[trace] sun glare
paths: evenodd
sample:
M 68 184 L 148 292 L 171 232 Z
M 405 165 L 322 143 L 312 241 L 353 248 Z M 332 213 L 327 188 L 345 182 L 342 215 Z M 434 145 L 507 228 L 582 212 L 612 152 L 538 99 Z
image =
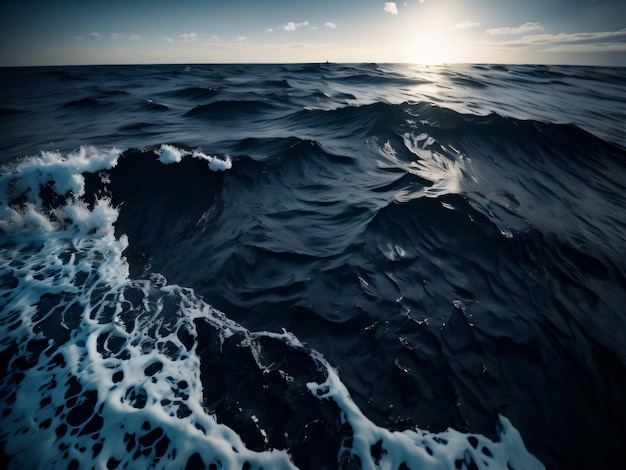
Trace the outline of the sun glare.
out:
M 420 32 L 412 41 L 409 46 L 407 61 L 412 62 L 426 64 L 437 64 L 456 61 L 459 54 L 458 46 L 456 46 L 450 38 L 438 31 L 431 31 Z
M 459 37 L 458 32 L 451 28 L 448 11 L 439 9 L 431 9 L 427 14 L 419 16 L 413 16 L 405 31 L 406 57 L 407 62 L 426 64 L 437 64 L 463 61 L 465 47 Z

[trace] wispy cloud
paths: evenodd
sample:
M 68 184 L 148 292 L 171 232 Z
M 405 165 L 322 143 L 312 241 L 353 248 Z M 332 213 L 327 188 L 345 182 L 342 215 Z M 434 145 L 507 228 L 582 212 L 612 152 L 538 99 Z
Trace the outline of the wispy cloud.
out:
M 457 24 L 451 29 L 465 29 L 481 27 L 479 22 L 473 22 L 468 20 Z
M 179 39 L 184 42 L 190 42 L 195 41 L 197 37 L 197 33 L 193 32 L 189 33 L 184 33 L 178 36 L 178 40 Z
M 289 22 L 281 26 L 281 28 L 285 31 L 294 31 L 299 28 L 304 26 L 305 27 L 309 25 L 309 21 L 305 21 L 303 22 L 297 23 L 293 22 Z
M 336 28 L 336 24 L 331 22 L 326 22 L 324 26 L 331 29 L 335 29 Z
M 72 36 L 73 41 L 74 40 L 81 41 L 84 39 L 81 36 L 76 35 Z
M 506 27 L 487 29 L 486 32 L 492 35 L 508 35 L 506 34 L 514 35 L 527 33 L 532 31 L 543 30 L 541 24 L 537 22 L 533 23 L 526 23 L 518 27 Z
M 91 39 L 96 40 L 100 40 L 102 39 L 102 35 L 100 33 L 94 32 L 92 32 L 87 36 Z
M 222 43 L 222 39 L 218 36 L 217 35 L 213 35 L 208 38 L 206 38 L 206 42 L 213 45 L 218 45 Z
M 501 43 L 498 45 L 511 46 L 521 46 L 531 47 L 547 51 L 602 51 L 626 51 L 626 28 L 616 31 L 549 34 L 538 34 L 525 36 L 516 40 Z
M 397 7 L 395 2 L 385 2 L 384 11 L 393 15 L 398 15 L 398 12 Z
M 111 37 L 115 40 L 138 40 L 142 37 L 136 34 L 124 34 L 112 33 Z

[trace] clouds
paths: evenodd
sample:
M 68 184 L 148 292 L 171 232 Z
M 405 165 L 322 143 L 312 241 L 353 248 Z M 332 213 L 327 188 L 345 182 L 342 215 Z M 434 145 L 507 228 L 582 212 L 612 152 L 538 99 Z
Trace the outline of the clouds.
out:
M 175 43 L 176 42 L 184 42 L 186 43 L 195 42 L 199 35 L 195 32 L 190 32 L 188 33 L 183 33 L 179 35 L 178 35 L 177 39 L 173 39 L 169 37 L 162 38 L 166 41 L 171 44 Z
M 141 39 L 141 36 L 140 36 L 136 34 L 124 34 L 112 33 L 111 37 L 115 40 L 130 40 L 132 41 Z
M 142 39 L 141 35 L 135 34 L 127 34 L 111 33 L 110 38 L 116 41 L 125 40 L 136 41 Z M 104 39 L 103 35 L 97 32 L 92 32 L 88 34 L 88 38 L 95 41 L 100 41 Z M 84 37 L 77 35 L 72 36 L 72 40 L 82 41 Z
M 309 22 L 308 21 L 304 21 L 304 22 L 297 23 L 293 22 L 289 22 L 281 26 L 281 28 L 285 31 L 294 31 L 299 28 L 309 26 Z
M 576 52 L 609 51 L 626 51 L 626 28 L 616 31 L 594 32 L 543 34 L 528 35 L 516 40 L 500 43 L 500 45 L 509 46 L 525 47 L 547 51 Z
M 184 42 L 191 42 L 196 40 L 197 38 L 197 33 L 193 32 L 189 33 L 184 33 L 179 35 L 178 38 L 180 40 Z
M 543 28 L 540 23 L 536 22 L 534 23 L 526 23 L 518 27 L 506 27 L 487 29 L 486 33 L 493 35 L 514 35 L 527 33 L 532 31 L 543 30 Z
M 384 9 L 384 11 L 390 14 L 394 15 L 398 15 L 398 10 L 395 2 L 385 2 Z
M 459 23 L 452 27 L 452 29 L 462 29 L 477 28 L 481 26 L 480 22 L 465 21 L 460 23 Z
M 509 35 L 523 35 L 519 38 L 496 43 L 493 45 L 504 46 L 525 47 L 530 50 L 539 50 L 557 52 L 609 51 L 626 51 L 626 29 L 615 31 L 567 33 L 544 33 L 526 34 L 538 31 L 544 31 L 544 27 L 538 22 L 529 22 L 517 27 L 488 28 L 485 32 L 490 35 L 502 36 Z M 459 23 L 455 28 L 465 27 L 469 22 Z
M 567 33 L 539 33 L 545 30 L 540 22 L 529 22 L 517 27 L 507 27 L 491 28 L 484 31 L 489 35 L 496 36 L 522 36 L 516 39 L 507 40 L 490 44 L 499 47 L 513 47 L 538 52 L 581 52 L 626 51 L 626 28 L 615 31 L 585 32 Z M 467 22 L 456 25 L 460 28 Z
M 318 27 L 310 24 L 308 20 L 300 22 L 295 22 L 291 21 L 279 26 L 274 27 L 270 27 L 264 30 L 267 33 L 272 33 L 276 31 L 293 32 L 297 30 L 302 29 L 317 30 Z M 328 29 L 336 29 L 337 27 L 336 23 L 332 22 L 324 22 L 324 27 Z

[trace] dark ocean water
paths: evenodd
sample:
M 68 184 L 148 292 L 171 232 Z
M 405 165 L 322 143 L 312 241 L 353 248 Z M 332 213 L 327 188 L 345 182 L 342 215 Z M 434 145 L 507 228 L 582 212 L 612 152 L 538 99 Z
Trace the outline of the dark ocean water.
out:
M 626 69 L 546 66 L 439 66 L 307 64 L 303 65 L 110 66 L 0 69 L 0 442 L 12 468 L 487 468 L 626 468 Z

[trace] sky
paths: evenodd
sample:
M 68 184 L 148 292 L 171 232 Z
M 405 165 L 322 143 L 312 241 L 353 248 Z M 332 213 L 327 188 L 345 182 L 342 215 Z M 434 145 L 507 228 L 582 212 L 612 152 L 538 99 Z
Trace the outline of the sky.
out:
M 411 0 L 392 2 L 373 0 L 94 0 L 0 0 L 0 66 L 46 65 L 171 63 L 210 63 L 395 62 L 430 64 L 449 63 L 510 63 L 603 65 L 626 66 L 626 0 Z

